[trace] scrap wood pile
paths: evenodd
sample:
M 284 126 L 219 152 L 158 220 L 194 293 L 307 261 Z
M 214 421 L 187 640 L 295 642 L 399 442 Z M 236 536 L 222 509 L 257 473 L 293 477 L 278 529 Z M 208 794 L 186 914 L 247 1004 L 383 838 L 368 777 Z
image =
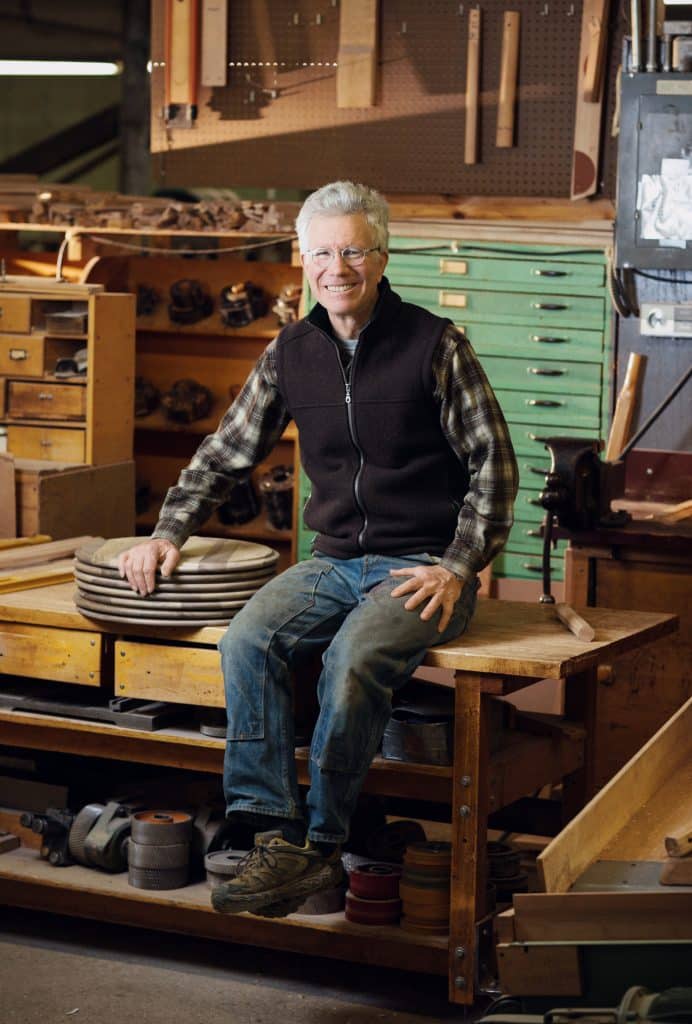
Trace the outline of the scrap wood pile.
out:
M 138 197 L 92 191 L 88 188 L 49 184 L 28 176 L 0 175 L 0 221 L 60 227 L 75 227 L 101 229 L 163 230 L 197 232 L 211 231 L 291 232 L 295 204 L 279 204 L 260 201 L 241 200 L 237 197 L 186 202 L 164 197 Z

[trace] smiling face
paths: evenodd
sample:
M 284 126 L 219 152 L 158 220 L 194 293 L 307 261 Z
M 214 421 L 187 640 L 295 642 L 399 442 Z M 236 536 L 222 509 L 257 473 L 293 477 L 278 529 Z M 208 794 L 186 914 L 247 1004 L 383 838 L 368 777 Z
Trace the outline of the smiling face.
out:
M 378 286 L 387 263 L 387 254 L 375 251 L 367 254 L 362 264 L 355 267 L 347 265 L 338 253 L 327 267 L 316 266 L 307 255 L 303 255 L 303 263 L 313 296 L 326 309 L 337 336 L 346 339 L 355 338 L 369 320 L 378 298 Z M 315 215 L 309 223 L 307 238 L 309 249 L 326 248 L 339 251 L 351 246 L 368 249 L 374 245 L 373 233 L 363 213 L 344 215 Z

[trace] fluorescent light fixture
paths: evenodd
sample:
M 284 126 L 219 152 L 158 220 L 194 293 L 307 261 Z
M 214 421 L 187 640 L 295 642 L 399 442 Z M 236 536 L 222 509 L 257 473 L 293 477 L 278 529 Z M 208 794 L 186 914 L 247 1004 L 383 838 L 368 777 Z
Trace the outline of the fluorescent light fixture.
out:
M 63 76 L 67 77 L 88 76 L 92 77 L 101 76 L 112 76 L 121 73 L 122 68 L 120 64 L 112 62 L 66 61 L 38 60 L 0 60 L 0 76 Z

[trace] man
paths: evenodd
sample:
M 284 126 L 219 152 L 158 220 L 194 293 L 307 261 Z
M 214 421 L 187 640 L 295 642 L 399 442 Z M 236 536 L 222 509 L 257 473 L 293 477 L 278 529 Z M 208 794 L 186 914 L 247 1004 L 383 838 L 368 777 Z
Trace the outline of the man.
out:
M 215 434 L 206 438 L 167 496 L 153 537 L 121 557 L 121 573 L 140 594 L 153 591 L 157 565 L 165 577 L 174 571 L 182 543 L 269 452 L 293 417 L 299 429 L 302 462 L 313 487 L 304 520 L 317 534 L 314 555 L 264 585 L 233 620 L 220 644 L 228 714 L 224 788 L 229 819 L 256 823 L 256 843 L 237 877 L 212 891 L 212 904 L 219 911 L 279 916 L 296 909 L 308 894 L 335 886 L 341 879 L 340 851 L 360 789 L 390 715 L 392 696 L 422 661 L 427 647 L 462 634 L 475 608 L 477 573 L 501 550 L 510 527 L 517 484 L 516 465 L 505 421 L 480 365 L 463 335 L 449 322 L 400 300 L 383 277 L 388 258 L 387 205 L 374 189 L 338 181 L 320 189 L 306 199 L 296 223 L 303 264 L 316 304 L 306 318 L 286 327 L 266 349 Z M 310 788 L 303 803 L 296 780 L 290 672 L 300 654 L 326 647 L 318 689 L 320 709 L 310 749 Z

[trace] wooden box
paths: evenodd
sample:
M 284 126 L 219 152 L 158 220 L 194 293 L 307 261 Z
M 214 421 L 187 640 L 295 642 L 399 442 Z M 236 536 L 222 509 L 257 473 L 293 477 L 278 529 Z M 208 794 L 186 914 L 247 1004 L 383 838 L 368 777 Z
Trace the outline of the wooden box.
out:
M 47 534 L 55 540 L 70 537 L 89 534 L 106 537 L 133 536 L 135 531 L 135 511 L 134 507 L 135 475 L 134 463 L 130 461 L 104 466 L 75 467 L 37 460 L 16 459 L 16 476 L 17 536 Z

